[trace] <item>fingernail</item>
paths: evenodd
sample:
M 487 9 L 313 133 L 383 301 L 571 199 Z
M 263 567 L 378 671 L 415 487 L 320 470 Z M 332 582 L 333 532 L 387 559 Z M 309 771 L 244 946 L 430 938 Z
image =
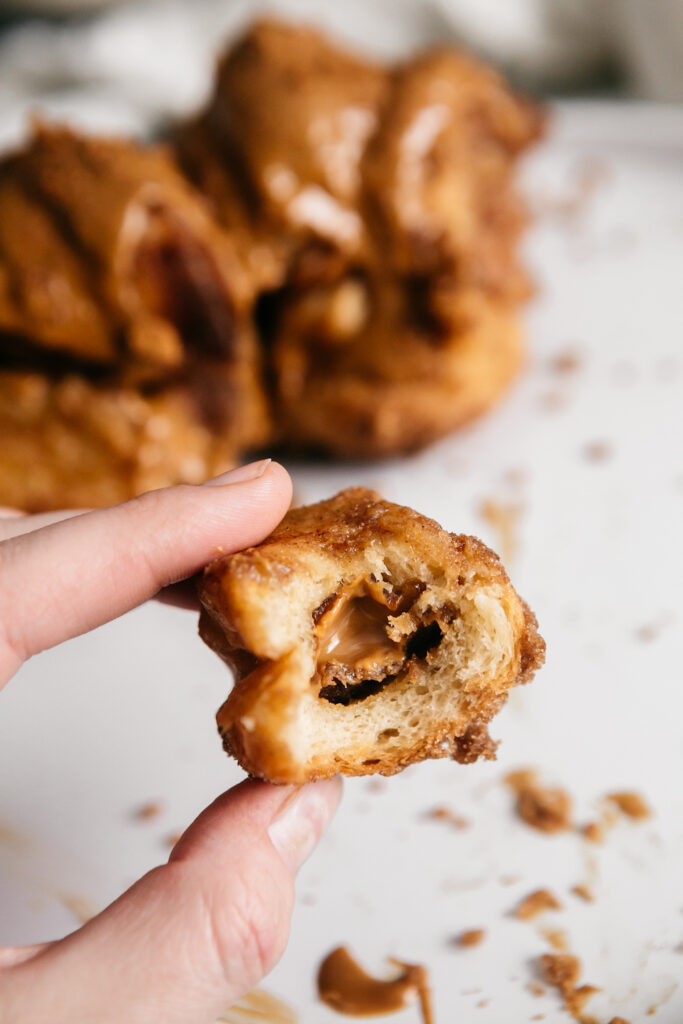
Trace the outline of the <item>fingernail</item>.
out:
M 296 790 L 287 797 L 269 826 L 268 833 L 271 841 L 292 874 L 296 873 L 307 859 L 319 841 L 331 819 L 340 801 L 342 789 L 341 779 L 336 778 L 328 781 L 308 784 Z
M 239 483 L 255 480 L 264 474 L 272 462 L 272 459 L 268 458 L 242 466 L 219 475 L 204 482 L 202 486 L 220 486 L 228 484 Z

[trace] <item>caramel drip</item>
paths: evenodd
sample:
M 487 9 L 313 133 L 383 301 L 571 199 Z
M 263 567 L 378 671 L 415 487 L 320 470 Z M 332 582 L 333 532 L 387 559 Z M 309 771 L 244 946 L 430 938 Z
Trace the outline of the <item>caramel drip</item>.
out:
M 424 966 L 391 961 L 403 970 L 397 977 L 391 980 L 380 980 L 369 975 L 353 958 L 346 947 L 341 946 L 332 951 L 321 963 L 317 980 L 319 997 L 326 1005 L 339 1012 L 355 1016 L 370 1016 L 390 1014 L 406 1007 L 419 1000 L 424 1024 L 433 1024 L 428 972 Z

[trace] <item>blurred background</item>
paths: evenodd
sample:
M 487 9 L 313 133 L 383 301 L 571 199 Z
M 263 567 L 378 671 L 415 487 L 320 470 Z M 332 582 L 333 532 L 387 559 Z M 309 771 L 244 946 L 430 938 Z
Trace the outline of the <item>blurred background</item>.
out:
M 595 94 L 675 103 L 683 100 L 683 3 L 679 0 L 281 0 L 265 4 L 254 0 L 5 0 L 0 5 L 0 146 L 16 142 L 25 130 L 28 114 L 36 108 L 53 117 L 66 117 L 91 130 L 153 133 L 169 115 L 184 114 L 198 105 L 209 91 L 213 58 L 230 36 L 261 11 L 282 13 L 327 27 L 340 37 L 378 55 L 392 57 L 438 41 L 459 42 L 497 64 L 521 86 L 544 95 Z

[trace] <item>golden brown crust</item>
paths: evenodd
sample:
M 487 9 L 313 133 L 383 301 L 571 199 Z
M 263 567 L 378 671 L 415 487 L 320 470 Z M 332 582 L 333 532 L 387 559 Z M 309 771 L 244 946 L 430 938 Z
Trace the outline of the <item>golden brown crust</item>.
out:
M 89 138 L 66 128 L 39 126 L 26 148 L 0 161 L 0 382 L 0 502 L 34 510 L 77 504 L 96 505 L 130 497 L 148 487 L 201 479 L 232 464 L 244 446 L 264 441 L 268 435 L 268 415 L 260 377 L 260 358 L 248 315 L 252 298 L 251 285 L 230 240 L 214 223 L 199 196 L 188 186 L 166 150 L 112 139 Z
M 355 487 L 319 504 L 292 510 L 263 545 L 212 562 L 200 579 L 200 635 L 237 673 L 236 685 L 217 717 L 226 748 L 252 774 L 278 782 L 297 782 L 336 774 L 392 774 L 424 758 L 450 756 L 465 763 L 495 754 L 485 726 L 503 703 L 511 685 L 527 681 L 544 660 L 544 646 L 533 615 L 515 593 L 496 555 L 475 538 L 448 534 L 435 523 L 412 510 L 383 501 L 372 491 Z M 330 598 L 361 577 L 383 580 L 388 593 L 404 593 L 411 586 L 408 609 L 387 620 L 388 634 L 404 643 L 404 667 L 360 695 L 331 705 L 316 680 L 316 623 L 330 606 Z M 435 623 L 423 651 L 411 643 L 429 623 Z M 440 710 L 420 708 L 429 691 Z M 324 745 L 327 729 L 333 746 Z
M 98 385 L 80 376 L 70 375 L 57 379 L 31 372 L 0 372 L 0 503 L 32 513 L 52 508 L 96 507 L 119 503 L 143 492 L 176 483 L 199 483 L 233 466 L 236 454 L 232 443 L 217 438 L 207 424 L 190 389 L 178 385 L 147 396 L 129 387 Z

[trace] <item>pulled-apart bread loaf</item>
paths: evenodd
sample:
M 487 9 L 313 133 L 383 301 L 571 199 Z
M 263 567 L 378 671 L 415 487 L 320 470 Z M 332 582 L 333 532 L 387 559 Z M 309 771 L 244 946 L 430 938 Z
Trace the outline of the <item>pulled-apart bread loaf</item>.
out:
M 455 49 L 438 49 L 393 65 L 382 65 L 349 53 L 313 28 L 261 19 L 220 60 L 213 94 L 205 111 L 177 132 L 179 160 L 258 274 L 260 294 L 254 312 L 268 358 L 278 436 L 292 448 L 326 450 L 345 457 L 377 457 L 414 450 L 462 425 L 497 402 L 519 369 L 523 356 L 518 310 L 532 290 L 516 253 L 528 216 L 514 182 L 520 157 L 542 134 L 544 117 L 536 106 L 513 92 L 495 70 Z
M 502 705 L 511 686 L 528 681 L 544 659 L 545 647 L 532 612 L 514 590 L 497 556 L 475 538 L 451 534 L 413 510 L 386 502 L 370 490 L 355 487 L 319 504 L 291 510 L 273 534 L 259 546 L 217 560 L 206 568 L 198 584 L 201 603 L 200 636 L 233 668 L 237 684 L 216 717 L 225 746 L 250 774 L 275 782 L 296 784 L 333 775 L 392 774 L 419 760 L 451 756 L 466 763 L 495 753 L 485 726 Z
M 202 200 L 180 174 L 166 148 L 141 146 L 124 140 L 91 138 L 66 128 L 39 126 L 25 148 L 0 160 L 0 502 L 31 510 L 118 502 L 152 487 L 179 482 L 198 482 L 229 467 L 245 447 L 264 441 L 269 427 L 251 318 L 252 285 L 232 242 L 210 217 Z

